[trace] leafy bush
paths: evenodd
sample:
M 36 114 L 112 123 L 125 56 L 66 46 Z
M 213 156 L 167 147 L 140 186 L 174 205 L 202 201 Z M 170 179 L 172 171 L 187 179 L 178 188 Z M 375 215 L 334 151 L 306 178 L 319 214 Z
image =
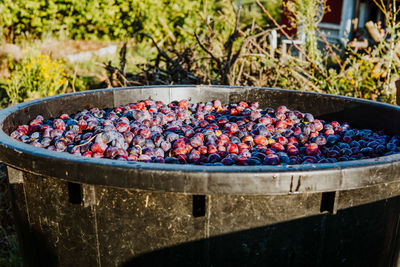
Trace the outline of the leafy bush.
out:
M 307 59 L 301 62 L 296 58 L 290 57 L 285 66 L 279 65 L 285 71 L 276 71 L 283 74 L 277 83 L 287 88 L 300 88 L 304 89 L 382 101 L 394 103 L 395 90 L 394 81 L 400 78 L 398 74 L 400 66 L 400 24 L 396 18 L 399 12 L 396 7 L 396 1 L 387 5 L 381 0 L 373 1 L 386 17 L 386 28 L 385 35 L 381 41 L 362 51 L 354 50 L 348 47 L 344 54 L 338 54 L 336 49 L 330 45 L 319 32 L 316 26 L 321 16 L 316 11 L 325 9 L 323 0 L 310 0 L 304 1 L 294 0 L 289 8 L 296 16 L 306 35 L 306 41 L 299 50 Z M 318 49 L 316 40 L 325 43 L 325 50 Z
M 68 86 L 68 76 L 64 71 L 65 67 L 62 61 L 57 60 L 57 61 L 52 60 L 49 56 L 40 54 L 40 53 L 34 50 L 27 51 L 27 55 L 20 63 L 16 63 L 12 68 L 11 78 L 7 80 L 4 88 L 9 98 L 10 104 L 15 104 L 29 100 L 42 97 L 51 96 L 57 94 L 65 93 Z
M 218 11 L 223 11 L 226 16 L 234 16 L 233 5 L 230 1 L 222 0 L 156 0 L 134 1 L 112 0 L 90 0 L 86 1 L 74 0 L 68 1 L 46 0 L 3 0 L 0 4 L 0 23 L 1 33 L 10 40 L 15 40 L 19 35 L 26 34 L 39 38 L 47 34 L 52 34 L 77 39 L 122 39 L 133 36 L 135 34 L 146 33 L 150 34 L 162 42 L 175 42 L 190 41 L 193 31 L 200 28 L 203 21 L 207 21 L 217 32 L 222 33 L 227 31 L 225 23 L 219 18 Z M 270 4 L 273 13 L 278 17 L 280 1 L 274 0 Z M 252 18 L 254 14 L 254 1 L 244 4 L 250 11 L 248 18 Z M 262 18 L 261 12 L 257 17 Z
M 302 57 L 288 55 L 282 61 L 280 49 L 274 50 L 268 40 L 272 28 L 258 26 L 253 23 L 245 24 L 238 13 L 235 20 L 228 16 L 223 16 L 229 35 L 224 36 L 220 35 L 210 27 L 209 31 L 203 31 L 197 37 L 198 46 L 194 48 L 185 46 L 181 49 L 168 47 L 162 51 L 158 48 L 159 53 L 156 59 L 149 62 L 144 69 L 137 74 L 126 74 L 127 79 L 120 79 L 124 72 L 115 67 L 105 66 L 109 73 L 109 84 L 116 86 L 135 84 L 203 83 L 271 87 L 277 87 L 298 90 L 313 91 L 324 93 L 338 94 L 394 103 L 394 81 L 399 79 L 400 59 L 400 23 L 396 21 L 395 7 L 390 6 L 387 10 L 383 10 L 387 18 L 386 36 L 380 42 L 361 53 L 350 49 L 343 53 L 336 53 L 337 49 L 327 42 L 315 26 L 316 13 L 306 14 L 309 9 L 318 10 L 321 0 L 315 0 L 304 2 L 295 0 L 297 4 L 306 6 L 295 6 L 297 16 L 304 18 L 308 15 L 312 18 L 302 19 L 302 25 L 307 33 L 307 38 L 325 44 L 324 49 L 306 41 L 303 46 L 294 47 Z M 275 29 L 290 38 L 266 9 L 264 14 L 275 24 Z M 259 3 L 261 9 L 265 8 Z
M 61 93 L 65 93 L 67 85 L 66 75 L 63 71 L 63 67 L 61 62 L 52 61 L 49 57 L 39 54 L 34 54 L 25 59 L 19 64 L 16 67 L 15 71 L 9 80 L 5 88 L 12 104 L 13 104 L 41 97 L 50 96 Z

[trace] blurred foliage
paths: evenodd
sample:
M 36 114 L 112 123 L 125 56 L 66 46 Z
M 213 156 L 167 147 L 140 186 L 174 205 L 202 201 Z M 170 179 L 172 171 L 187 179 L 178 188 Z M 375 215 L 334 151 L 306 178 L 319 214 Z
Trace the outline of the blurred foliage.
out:
M 271 23 L 270 19 L 261 11 L 255 0 L 242 0 L 241 3 L 242 8 L 241 13 L 241 23 L 244 25 L 251 25 L 254 19 L 255 24 L 260 25 L 267 25 Z M 283 0 L 264 0 L 260 1 L 272 16 L 275 20 L 280 21 L 282 10 L 282 6 Z M 237 1 L 234 3 L 237 4 Z
M 25 101 L 57 94 L 65 93 L 68 85 L 67 75 L 64 71 L 64 67 L 61 61 L 52 61 L 49 56 L 40 54 L 39 52 L 32 50 L 27 52 L 27 57 L 23 59 L 20 63 L 15 63 L 11 68 L 11 76 L 7 81 L 5 88 L 11 104 L 16 104 Z
M 281 48 L 273 49 L 270 39 L 271 33 L 274 29 L 285 36 L 285 32 L 261 2 L 259 7 L 274 25 L 256 25 L 257 16 L 250 24 L 241 18 L 242 12 L 236 13 L 234 17 L 221 14 L 230 35 L 221 35 L 210 25 L 205 25 L 211 30 L 207 31 L 198 31 L 196 47 L 183 46 L 169 46 L 157 47 L 158 55 L 136 74 L 130 73 L 125 74 L 118 67 L 106 66 L 109 73 L 109 86 L 156 84 L 200 83 L 271 87 L 276 87 L 299 90 L 336 94 L 394 103 L 395 97 L 395 88 L 394 81 L 399 79 L 400 57 L 400 23 L 396 22 L 394 13 L 395 7 L 390 5 L 383 11 L 387 19 L 385 36 L 381 42 L 375 44 L 364 50 L 355 50 L 350 48 L 340 49 L 327 42 L 325 37 L 320 33 L 316 26 L 319 20 L 316 12 L 309 12 L 309 10 L 325 10 L 324 1 L 314 0 L 305 2 L 295 1 L 296 6 L 290 7 L 295 10 L 298 21 L 306 34 L 306 40 L 315 40 L 311 45 L 308 41 L 301 45 L 291 47 L 283 58 Z M 158 46 L 156 40 L 153 45 Z
M 322 20 L 323 15 L 325 11 L 325 4 L 326 0 L 294 0 L 285 2 L 288 11 L 292 14 L 295 14 L 292 18 L 292 25 L 296 25 L 298 29 L 298 37 L 303 34 L 306 36 L 303 46 L 304 49 L 307 54 L 316 64 L 320 65 L 322 59 L 321 56 L 321 52 L 318 48 L 318 43 L 315 25 L 319 24 Z
M 38 50 L 34 48 L 24 51 L 25 54 L 22 62 L 10 61 L 9 66 L 11 76 L 1 85 L 8 97 L 7 101 L 3 101 L 3 106 L 10 104 L 14 104 L 42 97 L 51 96 L 64 93 L 71 91 L 86 89 L 86 85 L 85 82 L 71 75 L 66 73 L 66 64 L 61 60 L 54 60 L 50 58 L 50 56 L 41 54 Z
M 286 57 L 282 58 L 282 50 L 273 48 L 269 39 L 273 29 L 277 30 L 281 38 L 285 38 L 284 30 L 279 25 L 282 1 L 261 1 L 241 0 L 239 10 L 238 1 L 222 0 L 183 1 L 169 0 L 124 1 L 120 0 L 101 0 L 57 2 L 52 0 L 40 1 L 5 0 L 0 5 L 0 10 L 5 14 L 1 19 L 3 36 L 14 39 L 17 34 L 22 34 L 40 37 L 49 33 L 72 38 L 95 38 L 129 40 L 125 62 L 128 62 L 121 73 L 129 73 L 128 82 L 119 76 L 121 80 L 112 81 L 119 70 L 113 66 L 117 60 L 112 57 L 112 64 L 108 64 L 109 77 L 108 86 L 132 84 L 179 83 L 185 82 L 276 87 L 346 95 L 390 102 L 394 102 L 394 81 L 398 79 L 400 47 L 399 25 L 395 18 L 395 7 L 376 1 L 377 6 L 386 15 L 385 36 L 382 41 L 362 51 L 356 51 L 349 48 L 340 49 L 331 44 L 327 43 L 316 27 L 325 9 L 323 0 L 291 1 L 287 2 L 287 8 L 295 14 L 294 18 L 301 33 L 306 34 L 305 43 L 295 47 L 290 47 Z M 32 81 L 39 83 L 43 76 L 38 72 L 30 71 L 26 60 L 13 70 L 14 76 L 7 84 L 7 92 L 14 103 L 40 96 L 63 92 L 63 87 L 55 88 L 57 81 L 51 81 L 53 88 L 45 92 Z M 88 76 L 80 75 L 83 68 L 92 69 L 93 60 L 74 67 L 72 73 L 78 73 L 75 83 L 80 88 L 94 83 Z M 184 75 L 178 75 L 178 71 L 183 71 Z M 70 80 L 67 76 L 59 78 Z
M 68 1 L 46 0 L 2 0 L 0 4 L 0 34 L 10 41 L 14 41 L 21 35 L 30 36 L 34 38 L 41 38 L 49 35 L 61 38 L 84 39 L 103 39 L 107 40 L 128 38 L 141 33 L 149 33 L 162 43 L 189 42 L 193 40 L 192 34 L 195 29 L 204 29 L 201 25 L 205 22 L 212 26 L 215 31 L 223 35 L 227 33 L 226 25 L 217 13 L 222 12 L 228 16 L 234 16 L 234 4 L 227 0 L 154 0 L 134 1 L 112 0 L 90 0 L 86 1 L 74 0 Z M 244 16 L 245 20 L 251 20 L 255 15 L 260 21 L 264 18 L 260 11 L 254 8 L 256 2 L 247 0 L 243 4 L 249 12 Z M 276 18 L 279 18 L 281 1 L 273 0 L 267 5 Z
M 241 55 L 248 54 L 259 54 L 264 56 L 250 60 L 248 65 L 253 64 L 251 69 L 264 70 L 257 75 L 248 71 L 251 82 L 247 80 L 236 82 L 238 84 L 258 84 L 263 86 L 284 88 L 335 94 L 387 102 L 393 104 L 395 100 L 395 81 L 399 79 L 400 61 L 400 22 L 396 18 L 399 12 L 395 2 L 388 5 L 384 4 L 382 0 L 375 1 L 376 6 L 381 10 L 386 19 L 384 36 L 380 42 L 372 44 L 366 49 L 354 49 L 349 46 L 341 48 L 327 42 L 316 26 L 322 16 L 318 13 L 326 10 L 323 0 L 314 0 L 300 1 L 294 0 L 289 8 L 293 11 L 301 32 L 306 34 L 305 43 L 297 47 L 292 47 L 288 49 L 294 51 L 293 56 L 289 53 L 282 61 L 281 50 L 277 50 L 272 53 L 265 53 L 270 50 L 270 44 L 265 44 L 258 42 L 259 46 L 263 45 L 263 50 L 258 48 L 248 51 L 244 50 Z M 237 63 L 239 64 L 245 59 L 241 56 Z M 240 69 L 233 66 L 233 70 Z M 242 72 L 246 73 L 246 67 Z M 237 75 L 234 71 L 231 75 Z

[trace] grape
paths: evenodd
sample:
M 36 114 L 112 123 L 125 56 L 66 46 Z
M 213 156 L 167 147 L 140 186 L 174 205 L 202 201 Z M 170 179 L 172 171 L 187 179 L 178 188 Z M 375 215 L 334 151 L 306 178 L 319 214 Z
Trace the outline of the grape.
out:
M 374 132 L 368 129 L 355 129 L 345 122 L 341 124 L 337 121 L 327 122 L 316 119 L 309 113 L 304 113 L 281 106 L 276 109 L 270 108 L 260 109 L 257 102 L 249 103 L 242 101 L 225 106 L 218 99 L 205 103 L 192 103 L 186 99 L 165 104 L 160 101 L 146 100 L 115 108 L 83 110 L 75 114 L 62 114 L 57 118 L 45 120 L 41 114 L 27 124 L 18 126 L 10 135 L 13 139 L 38 147 L 61 152 L 66 152 L 79 156 L 98 158 L 109 158 L 119 160 L 177 164 L 230 165 L 265 165 L 331 163 L 342 161 L 364 159 L 392 154 L 400 151 L 400 136 L 387 136 L 383 131 Z

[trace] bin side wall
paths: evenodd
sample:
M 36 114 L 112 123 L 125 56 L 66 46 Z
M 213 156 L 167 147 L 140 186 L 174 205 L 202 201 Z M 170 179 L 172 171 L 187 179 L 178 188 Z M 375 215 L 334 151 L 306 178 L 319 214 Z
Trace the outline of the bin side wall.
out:
M 84 207 L 80 205 L 71 204 L 69 200 L 67 182 L 53 178 L 34 175 L 29 173 L 23 172 L 23 183 L 11 184 L 16 217 L 16 225 L 19 236 L 19 240 L 24 260 L 25 266 L 53 266 L 57 265 L 66 266 L 74 266 L 78 261 L 81 266 L 97 266 L 99 262 L 98 257 L 98 250 L 96 244 L 96 232 L 94 220 L 95 216 L 94 211 L 91 207 Z M 12 173 L 14 174 L 22 172 L 14 169 Z
M 204 203 L 200 201 L 198 205 L 204 205 L 204 213 L 194 217 L 194 197 L 189 194 L 131 190 L 101 186 L 73 185 L 59 179 L 34 175 L 13 169 L 10 174 L 24 179 L 11 178 L 11 185 L 20 241 L 27 266 L 44 263 L 65 266 L 77 265 L 92 266 L 111 266 L 126 263 L 164 263 L 170 261 L 177 264 L 185 262 L 195 265 L 217 265 L 245 263 L 290 265 L 297 264 L 322 265 L 345 260 L 349 263 L 372 263 L 377 266 L 387 266 L 398 255 L 399 221 L 400 197 L 392 197 L 394 192 L 399 189 L 399 183 L 379 185 L 361 190 L 344 191 L 334 194 L 336 214 L 320 213 L 322 193 L 298 194 L 283 196 L 249 195 L 204 195 Z M 364 255 L 372 255 L 372 259 Z M 370 204 L 354 207 L 366 203 Z

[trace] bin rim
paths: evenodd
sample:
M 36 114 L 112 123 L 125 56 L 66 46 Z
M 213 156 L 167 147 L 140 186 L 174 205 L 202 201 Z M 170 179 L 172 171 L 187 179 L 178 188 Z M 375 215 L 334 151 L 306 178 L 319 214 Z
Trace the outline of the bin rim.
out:
M 165 85 L 163 86 L 139 86 L 92 90 L 47 97 L 11 106 L 0 111 L 0 160 L 11 167 L 32 173 L 80 183 L 139 189 L 145 189 L 190 193 L 233 193 L 256 194 L 282 194 L 335 191 L 354 189 L 384 183 L 400 181 L 400 153 L 369 159 L 330 163 L 286 165 L 270 166 L 213 166 L 182 164 L 168 164 L 121 161 L 117 160 L 88 158 L 67 153 L 52 151 L 22 143 L 13 139 L 3 131 L 4 121 L 11 114 L 27 107 L 45 102 L 80 94 L 92 94 L 109 91 L 160 88 L 172 89 L 177 88 L 189 88 L 204 87 L 234 89 L 244 88 L 266 90 L 273 90 L 296 93 L 322 95 L 319 93 L 273 88 L 251 87 L 247 86 Z M 389 104 L 343 96 L 324 94 L 328 97 L 336 98 L 388 108 L 400 113 L 400 107 Z M 324 181 L 329 180 L 326 186 L 313 186 L 312 184 L 318 182 L 318 176 Z M 250 182 L 254 184 L 240 189 L 244 182 Z M 359 174 L 375 173 L 375 176 L 365 177 Z M 303 178 L 304 186 L 294 184 Z M 140 181 L 146 174 L 151 181 Z M 276 183 L 276 186 L 259 187 L 266 184 Z M 109 177 L 114 169 L 118 177 Z M 180 185 L 175 188 L 174 181 Z M 338 181 L 332 181 L 334 175 Z M 15 160 L 21 157 L 25 160 Z M 101 171 L 105 176 L 99 175 Z

